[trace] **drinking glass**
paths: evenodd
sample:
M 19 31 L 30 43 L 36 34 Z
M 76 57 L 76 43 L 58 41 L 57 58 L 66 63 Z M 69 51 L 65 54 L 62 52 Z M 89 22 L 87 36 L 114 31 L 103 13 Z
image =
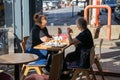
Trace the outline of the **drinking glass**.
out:
M 67 23 L 64 23 L 64 26 L 62 28 L 62 32 L 63 34 L 67 34 Z

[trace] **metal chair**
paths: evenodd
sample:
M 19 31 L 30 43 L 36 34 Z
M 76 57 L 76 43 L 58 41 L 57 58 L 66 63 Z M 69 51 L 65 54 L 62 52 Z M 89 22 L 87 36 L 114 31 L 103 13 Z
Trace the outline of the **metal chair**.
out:
M 38 60 L 40 61 L 36 61 L 36 62 L 29 65 L 30 64 L 23 64 L 22 68 L 23 74 L 23 80 L 24 80 L 24 79 L 27 75 L 30 70 L 36 70 L 37 73 L 41 75 L 42 73 L 42 67 L 45 67 L 46 63 L 46 60 Z M 29 37 L 30 36 L 25 36 L 22 41 L 21 44 L 23 54 L 24 53 L 26 48 L 26 46 L 25 48 L 26 42 Z M 40 65 L 40 63 L 41 63 L 41 64 Z

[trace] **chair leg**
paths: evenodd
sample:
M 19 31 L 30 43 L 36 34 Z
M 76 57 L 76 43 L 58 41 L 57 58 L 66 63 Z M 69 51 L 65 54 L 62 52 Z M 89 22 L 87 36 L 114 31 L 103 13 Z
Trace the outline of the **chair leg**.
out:
M 23 64 L 21 70 L 24 70 L 25 66 L 26 68 L 25 64 Z
M 102 68 L 99 61 L 96 59 L 95 58 L 95 63 L 101 75 L 103 80 L 105 80 Z
M 97 80 L 95 76 L 95 74 L 92 67 L 90 67 L 90 70 L 93 76 L 93 79 L 96 80 Z
M 27 76 L 28 73 L 30 69 L 31 68 L 27 67 L 26 68 L 23 74 L 25 76 Z
M 91 80 L 89 75 L 89 71 L 83 71 L 83 72 L 86 76 L 87 80 Z
M 42 73 L 42 71 L 40 67 L 39 66 L 34 68 L 39 75 L 43 74 Z
M 75 69 L 73 76 L 71 80 L 76 80 L 77 75 L 81 72 L 79 69 Z
M 80 77 L 80 80 L 82 80 L 82 74 Z
M 26 67 L 24 71 L 22 80 L 24 80 L 27 75 L 29 71 L 29 70 L 34 69 L 35 69 L 38 74 L 41 75 L 42 73 L 41 69 L 38 65 L 38 67 L 34 66 L 36 67 L 32 66 L 34 67 Z
M 26 68 L 25 64 L 24 63 L 21 69 L 21 73 L 25 73 L 24 72 Z
M 22 80 L 24 80 L 26 77 L 30 69 L 29 67 L 26 67 L 23 73 Z
M 26 76 L 22 74 L 20 77 L 22 78 L 19 80 L 25 80 Z

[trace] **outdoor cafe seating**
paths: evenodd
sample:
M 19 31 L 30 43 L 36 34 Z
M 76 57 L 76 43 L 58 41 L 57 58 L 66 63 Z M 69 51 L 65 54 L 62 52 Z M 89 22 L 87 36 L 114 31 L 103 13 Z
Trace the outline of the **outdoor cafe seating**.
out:
M 47 62 L 46 60 L 37 60 L 37 61 L 35 61 L 35 63 L 32 63 L 33 64 L 29 63 L 29 64 L 24 64 L 22 68 L 23 75 L 25 75 L 23 76 L 23 79 L 27 76 L 28 73 L 31 69 L 37 70 L 36 71 L 38 74 L 42 74 L 42 68 L 45 67 L 46 64 Z M 59 51 L 63 49 L 62 47 L 66 46 L 64 44 L 59 46 L 57 45 L 57 47 L 48 45 L 48 43 L 45 43 L 45 44 L 39 44 L 39 45 L 37 45 L 36 47 L 34 47 L 35 49 L 50 50 L 56 52 L 56 51 L 58 52 Z M 23 54 L 25 52 L 25 44 L 26 44 L 26 42 L 29 36 L 25 36 L 22 41 L 21 43 L 21 47 L 22 47 Z M 45 44 L 47 44 L 45 45 Z M 63 46 L 61 47 L 61 46 Z
M 86 76 L 87 80 L 91 80 L 94 79 L 95 80 L 96 80 L 95 74 L 94 74 L 92 66 L 94 62 L 94 58 L 95 54 L 94 48 L 93 46 L 90 50 L 90 67 L 88 68 L 80 68 L 79 65 L 78 65 L 74 63 L 75 64 L 70 63 L 70 65 L 66 66 L 70 69 L 74 69 L 74 72 L 71 80 L 75 80 L 79 77 L 80 77 L 80 80 L 81 80 L 83 75 Z M 93 78 L 91 79 L 90 78 L 90 72 L 93 76 Z M 78 76 L 78 75 L 79 75 L 80 76 Z
M 100 40 L 100 42 L 99 42 L 99 54 L 96 55 L 95 53 L 95 55 L 94 58 L 92 58 L 90 61 L 92 61 L 93 63 L 96 64 L 97 67 L 98 68 L 98 71 L 100 75 L 101 75 L 103 80 L 104 80 L 104 75 L 103 74 L 102 68 L 100 64 L 99 60 L 101 56 L 101 45 L 102 45 L 102 39 Z M 45 50 L 50 50 L 51 48 L 48 47 L 47 49 L 46 46 L 44 44 L 40 44 L 40 45 L 35 46 L 34 48 L 36 48 L 36 49 L 45 49 Z M 90 67 L 89 69 L 85 70 L 82 71 L 85 72 L 87 76 L 90 74 L 86 73 L 87 72 L 91 71 L 92 74 L 93 74 L 93 78 L 95 79 L 94 71 L 92 70 L 92 67 Z M 22 44 L 25 45 L 26 42 L 25 41 L 26 41 L 26 37 L 24 37 L 23 42 Z M 78 69 L 75 71 L 75 74 L 76 74 L 76 71 L 79 73 L 80 72 L 79 69 Z M 25 48 L 25 46 L 23 46 L 23 52 Z M 75 77 L 73 76 L 73 78 L 72 79 L 74 80 Z M 54 48 L 52 47 L 52 50 L 54 50 Z M 59 51 L 60 49 L 59 48 L 57 49 Z M 88 77 L 88 79 L 90 78 Z M 96 44 L 95 47 L 96 47 Z M 92 60 L 92 59 L 94 59 Z M 68 46 L 69 47 L 69 46 Z M 67 48 L 67 47 L 66 48 Z M 65 48 L 64 48 L 65 49 Z M 93 56 L 92 56 L 93 57 Z M 91 65 L 92 66 L 92 65 Z M 42 72 L 41 72 L 42 73 Z
M 40 75 L 42 74 L 42 66 L 43 68 L 46 64 L 46 61 L 42 61 L 44 62 L 45 62 L 45 63 L 41 65 L 42 64 L 37 63 L 40 65 L 33 65 L 35 64 L 30 65 L 24 64 L 22 68 L 23 74 L 24 76 L 28 76 L 27 75 L 29 71 L 29 70 L 33 69 L 36 70 L 37 74 L 41 74 Z M 94 59 L 94 63 L 97 65 L 98 71 L 101 75 L 103 80 L 104 80 L 104 78 L 101 66 L 99 60 L 101 56 L 101 53 L 100 55 L 101 51 L 102 40 L 98 41 L 101 43 L 99 45 L 100 53 L 97 55 L 95 55 Z M 67 45 L 67 47 L 66 48 L 64 47 L 65 48 L 55 47 L 57 48 L 53 47 L 47 47 L 46 49 L 47 44 L 45 47 L 45 44 L 41 44 L 39 45 L 38 45 L 34 48 L 39 49 L 41 49 L 50 50 L 50 49 L 59 51 L 63 49 L 65 49 L 70 46 L 71 45 Z M 25 51 L 25 45 L 27 40 L 29 36 L 25 36 L 22 41 L 21 43 L 21 47 L 24 54 Z M 84 71 L 84 70 L 83 69 L 83 73 L 86 72 L 84 73 L 88 76 L 90 74 L 86 73 L 89 72 L 91 69 L 91 73 L 93 73 L 93 78 L 95 78 L 94 71 L 93 72 L 92 67 L 90 67 L 89 71 L 88 69 Z M 79 72 L 79 69 L 76 69 L 74 73 L 75 73 L 74 75 L 76 75 L 76 70 L 77 71 Z M 73 79 L 74 80 L 75 77 L 73 76 L 72 80 Z
M 98 59 L 97 58 L 98 62 L 100 57 L 99 57 L 100 55 L 98 55 Z M 100 46 L 102 44 L 102 41 L 100 42 Z M 75 73 L 74 75 L 76 75 Z M 95 57 L 96 58 L 96 56 Z M 101 72 L 99 71 L 99 72 Z M 93 73 L 93 74 L 95 74 Z M 104 76 L 102 75 L 104 77 Z M 98 69 L 99 70 L 99 69 Z M 88 70 L 89 71 L 89 70 Z M 86 73 L 85 73 L 86 74 Z M 101 74 L 101 73 L 100 73 Z M 103 79 L 104 80 L 104 79 Z
M 42 60 L 37 60 L 37 61 L 26 64 L 23 64 L 22 69 L 23 75 L 23 79 L 27 76 L 29 71 L 31 70 L 35 70 L 37 73 L 38 74 L 42 74 L 42 67 L 45 67 L 47 61 L 44 59 Z M 23 36 L 23 39 L 21 43 L 22 52 L 24 53 L 26 48 L 25 47 L 26 42 L 29 36 L 25 36 L 24 38 Z
M 42 79 L 48 80 L 60 80 L 60 78 L 62 71 L 63 63 L 63 59 L 64 51 L 60 51 L 56 54 L 53 54 L 53 57 L 51 66 L 49 76 L 48 74 L 36 75 L 38 74 L 33 74 L 26 78 L 25 80 L 30 80 L 39 78 L 39 80 L 42 76 Z M 47 78 L 48 79 L 46 79 L 46 78 Z
M 3 65 L 14 65 L 14 69 L 13 73 L 14 77 L 15 80 L 20 80 L 21 76 L 20 71 L 21 67 L 19 67 L 23 64 L 26 64 L 37 60 L 38 58 L 38 56 L 34 54 L 25 53 L 27 54 L 18 53 L 14 54 L 16 53 L 8 53 L 10 54 L 5 54 L 0 56 L 0 64 Z M 9 80 L 9 79 L 8 78 L 8 80 Z
M 98 74 L 100 74 L 102 78 L 102 80 L 105 80 L 103 72 L 102 67 L 99 60 L 101 59 L 101 48 L 103 40 L 104 39 L 100 39 L 99 44 L 98 46 L 95 45 L 94 48 L 91 49 L 91 54 L 95 54 L 94 55 L 90 55 L 90 60 L 91 64 L 90 68 L 86 69 L 82 69 L 80 68 L 76 65 L 74 65 L 74 63 L 70 65 L 68 65 L 69 70 L 70 69 L 73 69 L 74 70 L 74 74 L 73 75 L 72 80 L 74 80 L 79 77 L 82 78 L 83 75 L 87 76 L 87 79 L 90 80 L 89 74 L 90 72 L 93 76 L 93 80 L 94 78 L 96 80 L 95 75 L 95 73 L 93 69 L 93 64 L 95 64 L 98 70 Z M 99 49 L 99 53 L 96 54 L 96 50 L 95 52 L 94 50 L 97 46 Z M 65 52 L 66 52 L 70 49 L 68 49 L 66 47 Z M 82 74 L 79 73 L 83 72 L 82 73 Z M 80 74 L 79 76 L 77 75 Z M 68 48 L 69 48 L 69 47 L 68 46 Z

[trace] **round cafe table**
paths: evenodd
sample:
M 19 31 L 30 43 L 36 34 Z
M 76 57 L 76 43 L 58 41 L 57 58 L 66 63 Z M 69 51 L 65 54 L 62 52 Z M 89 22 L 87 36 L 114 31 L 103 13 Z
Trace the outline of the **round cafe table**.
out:
M 25 53 L 18 53 L 12 54 L 14 53 L 8 53 L 10 54 L 0 55 L 0 64 L 5 65 L 15 65 L 14 73 L 15 77 L 15 80 L 20 80 L 20 73 L 19 68 L 20 70 L 19 66 L 22 64 L 24 64 L 37 60 L 38 58 L 38 56 L 33 54 Z

